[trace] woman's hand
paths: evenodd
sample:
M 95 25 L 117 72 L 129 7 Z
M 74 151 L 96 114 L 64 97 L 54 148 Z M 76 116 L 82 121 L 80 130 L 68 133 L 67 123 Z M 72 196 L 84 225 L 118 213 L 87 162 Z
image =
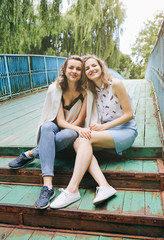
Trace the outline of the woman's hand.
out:
M 104 124 L 94 123 L 93 122 L 90 126 L 90 130 L 97 131 L 103 131 L 104 129 Z
M 78 132 L 80 137 L 88 139 L 91 139 L 91 130 L 88 128 L 79 128 L 79 131 Z

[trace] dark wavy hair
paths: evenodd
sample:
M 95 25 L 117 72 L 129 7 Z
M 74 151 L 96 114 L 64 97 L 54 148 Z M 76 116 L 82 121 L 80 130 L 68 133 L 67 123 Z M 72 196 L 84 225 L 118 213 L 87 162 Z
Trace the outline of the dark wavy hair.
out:
M 109 82 L 112 78 L 111 74 L 108 72 L 108 68 L 106 64 L 103 60 L 99 58 L 95 55 L 87 54 L 89 55 L 84 56 L 83 59 L 83 65 L 82 70 L 83 68 L 83 73 L 84 81 L 87 87 L 94 95 L 95 96 L 97 97 L 96 88 L 96 84 L 95 86 L 94 82 L 87 78 L 89 77 L 86 76 L 85 69 L 85 65 L 86 61 L 90 59 L 91 58 L 95 59 L 98 63 L 100 67 L 102 72 L 101 73 L 101 79 L 104 84 L 104 90 L 106 90 L 108 88 L 109 84 Z
M 59 72 L 59 77 L 56 79 L 57 81 L 58 86 L 60 86 L 63 92 L 67 90 L 68 86 L 68 83 L 67 78 L 65 74 L 66 69 L 67 67 L 68 61 L 73 59 L 81 62 L 82 64 L 83 62 L 83 61 L 81 57 L 77 55 L 73 55 L 69 57 L 68 57 L 64 63 L 63 63 Z M 83 70 L 81 76 L 81 77 L 77 83 L 77 85 L 76 90 L 80 92 L 84 90 L 85 88 L 84 80 L 83 75 Z

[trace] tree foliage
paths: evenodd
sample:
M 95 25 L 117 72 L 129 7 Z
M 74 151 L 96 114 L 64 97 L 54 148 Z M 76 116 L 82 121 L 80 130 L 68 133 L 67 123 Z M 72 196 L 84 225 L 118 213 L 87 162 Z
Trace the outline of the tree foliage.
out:
M 134 78 L 144 78 L 145 74 L 145 72 L 149 57 L 154 45 L 156 40 L 158 36 L 158 33 L 164 17 L 164 13 L 162 12 L 157 12 L 153 20 L 148 20 L 145 22 L 143 27 L 139 33 L 137 38 L 136 39 L 136 40 L 132 47 L 132 56 L 134 56 L 134 62 L 132 70 L 132 74 Z
M 76 54 L 83 55 L 87 53 L 95 54 L 103 59 L 108 63 L 110 67 L 116 66 L 118 62 L 119 52 L 119 35 L 120 27 L 123 21 L 125 16 L 125 12 L 123 8 L 122 3 L 117 0 L 78 0 L 67 13 L 63 18 L 62 27 L 62 51 L 66 51 L 68 55 L 69 54 Z
M 107 62 L 108 66 L 114 69 L 124 76 L 124 78 L 143 78 L 146 64 L 147 64 L 150 53 L 153 47 L 158 34 L 159 29 L 164 16 L 163 12 L 158 12 L 153 21 L 148 20 L 140 31 L 135 43 L 132 48 L 132 53 L 135 58 L 135 63 L 131 60 L 130 56 L 120 53 L 119 48 L 119 34 L 121 31 L 121 24 L 123 23 L 125 16 L 125 10 L 120 0 L 77 0 L 76 2 L 66 14 L 61 14 L 60 7 L 62 0 L 40 0 L 38 7 L 35 10 L 34 3 L 35 0 L 0 0 L 0 16 L 1 20 L 0 25 L 0 52 L 6 54 L 14 53 L 15 54 L 39 54 L 63 56 L 67 56 L 74 54 L 84 55 L 88 53 L 95 54 Z
M 146 22 L 145 22 L 143 27 L 139 33 L 138 37 L 137 37 L 135 42 L 133 46 L 132 47 L 132 55 L 136 57 L 136 62 L 144 66 L 147 64 L 149 57 L 150 54 L 152 50 L 158 35 L 158 32 L 162 23 L 164 17 L 164 13 L 163 12 L 159 12 L 155 15 L 154 20 L 149 20 Z
M 25 53 L 29 52 L 30 53 L 32 51 L 33 47 L 37 46 L 39 39 L 38 40 L 38 35 L 36 23 L 36 18 L 34 14 L 34 10 L 33 3 L 31 0 L 1 0 L 0 3 L 0 15 L 1 19 L 0 28 L 0 43 L 1 41 L 0 49 L 1 53 Z
M 66 14 L 62 15 L 60 11 L 60 5 L 63 0 L 41 0 L 37 9 L 37 11 L 34 9 L 33 0 L 0 0 L 0 14 L 1 18 L 0 31 L 0 38 L 1 44 L 0 49 L 1 53 L 28 53 L 67 56 L 71 54 L 76 54 L 83 55 L 87 53 L 95 54 L 104 59 L 110 67 L 118 66 L 119 62 L 119 34 L 121 26 L 125 16 L 125 11 L 120 0 L 77 0 L 76 2 Z
M 123 54 L 121 53 L 119 64 L 119 65 L 115 70 L 119 73 L 126 79 L 143 79 L 145 75 L 145 72 L 143 66 L 140 64 L 138 64 L 134 63 L 129 55 Z

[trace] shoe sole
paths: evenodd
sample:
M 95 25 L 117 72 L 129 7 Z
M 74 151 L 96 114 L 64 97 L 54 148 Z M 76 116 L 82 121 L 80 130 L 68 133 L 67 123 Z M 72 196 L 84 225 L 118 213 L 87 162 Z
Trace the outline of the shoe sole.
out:
M 42 207 L 38 206 L 35 207 L 35 209 L 44 209 L 48 208 L 50 204 L 50 200 L 55 197 L 55 191 L 54 194 L 51 196 L 49 201 L 47 205 Z
M 113 196 L 117 193 L 117 191 L 115 192 L 111 195 L 107 197 L 106 198 L 99 201 L 93 203 L 95 206 L 102 203 L 104 201 Z
M 10 168 L 15 170 L 20 169 L 24 167 L 34 161 L 36 159 L 31 159 L 33 160 L 29 161 L 23 165 L 19 167 L 14 168 L 12 167 L 8 164 L 8 165 Z

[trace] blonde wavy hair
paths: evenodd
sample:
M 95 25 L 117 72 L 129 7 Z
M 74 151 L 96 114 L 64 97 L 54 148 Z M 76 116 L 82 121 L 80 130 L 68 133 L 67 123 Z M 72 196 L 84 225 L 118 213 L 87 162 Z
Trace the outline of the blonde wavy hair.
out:
M 62 91 L 64 92 L 66 91 L 68 87 L 68 83 L 67 78 L 65 74 L 66 69 L 67 67 L 68 61 L 73 59 L 81 62 L 82 64 L 83 62 L 83 61 L 81 57 L 77 55 L 73 55 L 69 57 L 68 57 L 64 63 L 63 63 L 59 72 L 59 75 L 57 79 L 56 78 L 57 84 L 57 85 L 61 87 Z M 85 87 L 83 75 L 83 71 L 82 70 L 81 77 L 77 83 L 77 85 L 76 90 L 80 92 L 82 92 L 83 91 Z
M 92 58 L 96 60 L 98 63 L 101 69 L 101 79 L 104 84 L 104 90 L 106 90 L 108 88 L 109 84 L 109 82 L 112 78 L 111 74 L 108 72 L 108 68 L 106 64 L 103 60 L 99 58 L 95 55 L 87 54 L 89 55 L 84 56 L 83 59 L 83 68 L 82 66 L 83 71 L 83 75 L 85 84 L 88 89 L 97 97 L 96 88 L 96 86 L 93 81 L 92 81 L 86 76 L 85 69 L 85 65 L 86 61 Z

